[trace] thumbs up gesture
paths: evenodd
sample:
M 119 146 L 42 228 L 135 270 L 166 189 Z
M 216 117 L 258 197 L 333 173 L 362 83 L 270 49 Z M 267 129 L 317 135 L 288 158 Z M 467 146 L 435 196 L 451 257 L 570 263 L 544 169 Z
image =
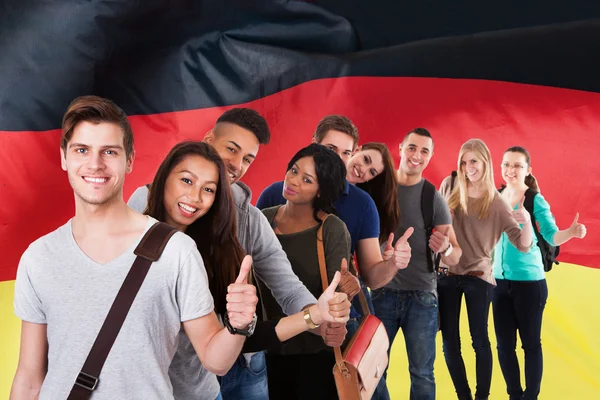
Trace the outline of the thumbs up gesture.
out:
M 350 301 L 345 293 L 335 292 L 341 279 L 341 272 L 336 272 L 332 281 L 328 288 L 322 293 L 318 300 L 317 304 L 321 319 L 326 322 L 333 322 L 344 323 L 348 321 L 350 312 Z M 346 260 L 342 260 L 342 265 L 345 265 Z
M 394 237 L 394 233 L 392 231 L 389 236 L 384 249 L 382 253 L 382 260 L 387 261 L 391 259 L 394 253 L 394 248 L 392 245 Z
M 512 211 L 512 214 L 516 221 L 520 224 L 526 224 L 531 221 L 530 215 L 528 211 L 526 210 L 524 206 L 525 197 L 524 195 L 521 201 L 517 210 Z
M 414 231 L 414 227 L 409 227 L 405 232 L 398 240 L 395 245 L 394 248 L 392 259 L 393 262 L 398 269 L 403 269 L 407 267 L 409 262 L 411 258 L 411 248 L 408 242 L 408 240 Z
M 580 213 L 577 213 L 574 220 L 571 225 L 569 229 L 569 233 L 570 232 L 572 237 L 583 239 L 586 236 L 587 230 L 585 225 L 578 222 L 579 214 Z
M 438 230 L 436 230 L 431 236 L 429 242 L 429 246 L 431 250 L 435 253 L 439 253 L 443 252 L 448 248 L 450 243 L 449 240 L 448 229 L 445 234 Z
M 341 267 L 341 278 L 339 284 L 339 291 L 344 293 L 351 299 L 361 290 L 360 285 L 358 278 L 348 271 L 348 265 L 345 259 L 343 259 Z
M 239 274 L 235 282 L 228 286 L 226 300 L 227 302 L 226 307 L 230 324 L 237 329 L 245 329 L 251 323 L 255 313 L 258 300 L 255 286 L 248 283 L 248 278 L 252 263 L 252 257 L 248 255 L 243 259 Z

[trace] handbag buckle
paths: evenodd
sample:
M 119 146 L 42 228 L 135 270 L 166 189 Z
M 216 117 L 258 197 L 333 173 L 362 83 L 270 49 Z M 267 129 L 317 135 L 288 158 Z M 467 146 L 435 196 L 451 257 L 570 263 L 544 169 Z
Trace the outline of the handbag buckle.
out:
M 76 379 L 75 384 L 81 387 L 90 391 L 90 392 L 94 390 L 96 387 L 99 380 L 99 378 L 93 376 L 82 371 L 78 374 L 78 375 Z

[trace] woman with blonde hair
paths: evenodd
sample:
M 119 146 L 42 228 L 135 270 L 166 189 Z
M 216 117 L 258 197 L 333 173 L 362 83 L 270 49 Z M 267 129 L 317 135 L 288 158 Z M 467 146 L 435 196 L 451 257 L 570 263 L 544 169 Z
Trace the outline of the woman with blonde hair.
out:
M 517 210 L 513 211 L 496 190 L 494 185 L 491 155 L 485 143 L 479 139 L 471 139 L 463 144 L 459 153 L 456 181 L 452 186 L 452 178 L 448 177 L 443 181 L 440 190 L 447 199 L 449 207 L 453 213 L 453 227 L 462 252 L 461 258 L 457 265 L 448 267 L 447 276 L 442 276 L 438 282 L 440 321 L 445 359 L 459 399 L 472 399 L 461 350 L 459 324 L 462 297 L 465 297 L 471 337 L 476 356 L 476 399 L 488 399 L 491 384 L 492 368 L 492 356 L 488 333 L 488 320 L 493 288 L 496 284 L 492 271 L 492 251 L 504 232 L 509 240 L 519 251 L 527 252 L 531 246 L 533 233 L 529 213 L 524 209 L 522 200 Z

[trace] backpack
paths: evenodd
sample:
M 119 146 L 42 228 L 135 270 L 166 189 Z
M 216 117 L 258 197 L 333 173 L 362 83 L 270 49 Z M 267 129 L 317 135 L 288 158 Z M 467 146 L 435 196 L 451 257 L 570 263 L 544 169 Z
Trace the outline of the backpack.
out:
M 539 227 L 534 214 L 534 199 L 538 192 L 530 188 L 529 187 L 525 193 L 524 207 L 530 215 L 534 233 L 537 239 L 537 244 L 540 250 L 545 273 L 548 272 L 553 268 L 553 264 L 559 264 L 557 257 L 560 252 L 560 246 L 552 246 L 544 239 L 540 232 Z M 500 194 L 507 187 L 503 185 L 499 190 Z

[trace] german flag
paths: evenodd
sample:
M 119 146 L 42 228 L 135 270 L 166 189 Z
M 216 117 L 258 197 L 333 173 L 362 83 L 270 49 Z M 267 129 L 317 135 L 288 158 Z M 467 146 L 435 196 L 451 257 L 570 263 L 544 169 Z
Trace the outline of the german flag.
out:
M 568 227 L 578 211 L 589 235 L 561 246 L 560 263 L 548 276 L 550 291 L 543 329 L 545 368 L 541 396 L 545 399 L 592 399 L 600 392 L 600 341 L 596 338 L 600 328 L 595 293 L 600 267 L 600 194 L 598 153 L 600 149 L 600 2 L 583 0 L 498 2 L 312 0 L 296 1 L 168 1 L 164 0 L 93 2 L 10 0 L 0 4 L 0 282 L 0 397 L 7 398 L 17 361 L 20 323 L 12 311 L 14 281 L 19 258 L 30 242 L 61 225 L 75 213 L 72 191 L 60 166 L 59 145 L 61 117 L 72 98 L 91 93 L 112 99 L 128 113 L 135 133 L 136 161 L 124 187 L 126 200 L 136 187 L 151 181 L 160 162 L 175 143 L 187 139 L 200 139 L 224 110 L 236 106 L 253 107 L 268 119 L 273 135 L 270 145 L 263 147 L 244 181 L 254 190 L 254 199 L 268 184 L 283 178 L 287 161 L 301 147 L 307 144 L 320 117 L 337 112 L 351 118 L 359 128 L 361 142 L 380 141 L 387 143 L 398 162 L 397 147 L 404 134 L 418 125 L 429 128 L 437 144 L 425 177 L 437 184 L 456 167 L 460 145 L 469 138 L 482 138 L 492 150 L 498 185 L 501 155 L 506 148 L 520 144 L 531 151 L 533 171 L 561 229 Z M 401 334 L 394 343 L 388 382 L 392 399 L 407 398 L 410 384 Z M 436 371 L 439 399 L 453 399 L 454 391 L 439 345 Z M 506 398 L 504 382 L 496 363 L 491 398 Z M 469 375 L 474 378 L 474 354 L 464 346 Z M 466 323 L 463 338 L 468 344 Z

